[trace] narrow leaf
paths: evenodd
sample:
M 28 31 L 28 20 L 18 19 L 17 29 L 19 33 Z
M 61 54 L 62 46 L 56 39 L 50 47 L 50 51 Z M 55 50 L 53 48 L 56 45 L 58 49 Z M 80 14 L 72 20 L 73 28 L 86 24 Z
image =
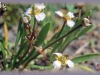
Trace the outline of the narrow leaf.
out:
M 92 59 L 93 58 L 100 56 L 100 54 L 96 53 L 92 54 L 89 54 L 76 57 L 71 60 L 75 63 L 77 63 L 84 62 Z
M 3 54 L 3 61 L 5 71 L 7 68 L 6 67 L 7 63 L 6 59 L 7 57 L 7 53 L 3 46 L 3 45 L 0 41 L 0 48 Z
M 93 25 L 90 26 L 85 28 L 80 31 L 76 37 L 77 38 L 81 36 L 91 29 L 93 26 Z
M 78 65 L 74 64 L 77 66 L 89 72 L 95 73 L 95 71 L 90 68 L 86 66 Z
M 50 27 L 50 23 L 48 23 L 45 25 L 44 26 L 41 30 L 38 37 L 37 38 L 36 44 L 37 46 L 41 45 L 44 41 L 46 37 Z

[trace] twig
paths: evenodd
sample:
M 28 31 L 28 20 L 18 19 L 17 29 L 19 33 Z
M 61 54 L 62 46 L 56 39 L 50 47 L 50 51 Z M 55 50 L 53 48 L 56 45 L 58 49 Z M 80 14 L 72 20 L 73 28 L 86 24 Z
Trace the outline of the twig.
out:
M 78 10 L 79 8 L 78 20 L 80 19 L 81 15 L 81 8 L 79 6 Z

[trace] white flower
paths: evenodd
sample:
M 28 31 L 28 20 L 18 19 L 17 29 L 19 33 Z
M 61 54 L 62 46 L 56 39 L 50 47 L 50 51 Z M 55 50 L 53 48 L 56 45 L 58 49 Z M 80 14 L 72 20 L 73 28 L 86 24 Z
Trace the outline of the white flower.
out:
M 54 69 L 60 69 L 62 65 L 63 66 L 69 65 L 67 66 L 70 68 L 74 67 L 74 63 L 70 60 L 67 59 L 67 56 L 60 53 L 53 53 L 56 55 L 56 59 L 53 63 Z
M 31 19 L 31 15 L 32 17 L 34 15 L 37 21 L 43 21 L 46 16 L 43 12 L 42 12 L 45 7 L 45 6 L 42 2 L 41 4 L 37 3 L 34 5 L 34 8 L 31 7 L 27 9 L 27 10 L 23 15 L 22 19 L 24 23 L 28 23 Z
M 69 13 L 65 14 L 60 11 L 56 11 L 54 12 L 65 20 L 67 21 L 67 25 L 70 27 L 72 27 L 76 24 L 75 23 L 72 19 L 74 18 L 74 14 L 71 12 L 67 12 Z
M 46 16 L 42 11 L 45 7 L 46 6 L 42 3 L 40 4 L 35 4 L 34 10 L 34 14 L 37 21 L 43 21 Z
M 84 18 L 83 19 L 84 25 L 86 26 L 90 26 L 91 24 L 89 20 L 90 19 Z

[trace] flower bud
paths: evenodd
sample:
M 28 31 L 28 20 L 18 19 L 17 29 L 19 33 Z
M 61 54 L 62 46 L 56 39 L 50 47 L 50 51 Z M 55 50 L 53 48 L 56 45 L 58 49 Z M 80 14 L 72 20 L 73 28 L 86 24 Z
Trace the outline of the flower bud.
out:
M 26 39 L 30 40 L 31 36 L 29 33 L 27 36 L 26 34 Z
M 77 3 L 76 6 L 77 8 L 81 8 L 85 6 L 85 3 Z
M 89 26 L 93 23 L 91 22 L 90 21 L 88 18 L 83 18 L 83 22 L 82 22 L 84 26 Z
M 28 23 L 29 22 L 27 18 L 28 17 L 22 17 L 22 21 L 25 23 Z
M 27 24 L 25 25 L 26 29 L 30 29 L 31 28 L 30 24 Z

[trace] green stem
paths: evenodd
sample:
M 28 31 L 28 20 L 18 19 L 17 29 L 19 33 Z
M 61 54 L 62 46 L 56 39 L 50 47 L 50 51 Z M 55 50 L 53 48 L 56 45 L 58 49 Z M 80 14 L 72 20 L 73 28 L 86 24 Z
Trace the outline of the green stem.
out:
M 58 38 L 62 32 L 63 29 L 66 23 L 66 21 L 64 21 L 63 25 L 59 33 L 56 38 Z
M 81 25 L 78 26 L 72 30 L 70 31 L 66 34 L 60 38 L 56 40 L 47 46 L 41 51 L 43 51 L 55 43 L 59 41 L 67 36 L 74 31 L 80 28 L 81 27 L 83 26 Z

